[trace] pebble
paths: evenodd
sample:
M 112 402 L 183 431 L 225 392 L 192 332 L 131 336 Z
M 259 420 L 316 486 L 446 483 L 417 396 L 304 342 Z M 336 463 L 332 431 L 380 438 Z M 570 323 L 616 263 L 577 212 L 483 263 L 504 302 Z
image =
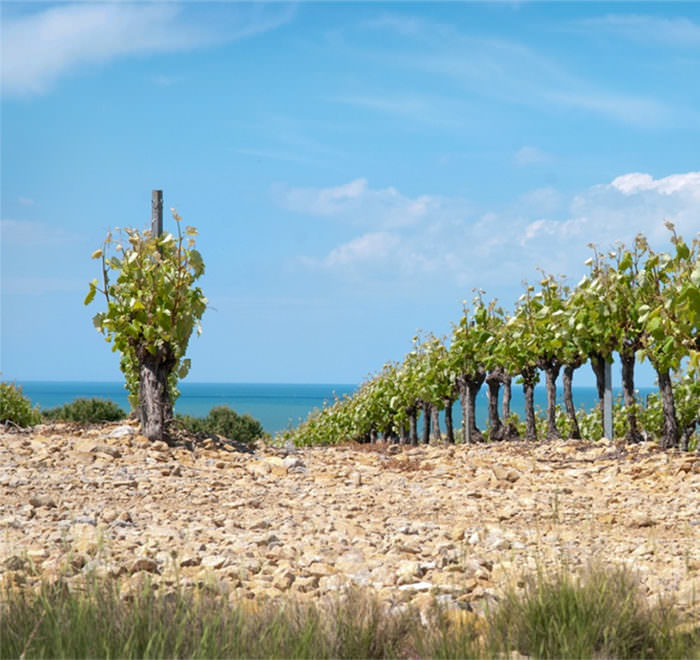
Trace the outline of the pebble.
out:
M 649 442 L 627 447 L 613 456 L 610 444 L 565 442 L 406 447 L 396 444 L 377 452 L 370 448 L 275 448 L 259 445 L 253 453 L 238 452 L 217 442 L 199 444 L 195 452 L 144 439 L 131 424 L 109 424 L 84 431 L 48 424 L 26 435 L 0 431 L 0 449 L 7 457 L 0 480 L 0 566 L 7 583 L 34 585 L 45 575 L 119 575 L 122 598 L 129 599 L 148 583 L 171 585 L 176 577 L 191 584 L 214 584 L 231 598 L 277 598 L 289 592 L 311 599 L 342 591 L 352 584 L 372 586 L 391 607 L 411 602 L 428 616 L 431 599 L 440 598 L 445 607 L 476 616 L 515 578 L 566 563 L 573 568 L 599 560 L 632 567 L 648 597 L 677 596 L 683 609 L 700 617 L 700 603 L 688 594 L 700 593 L 700 461 L 691 455 L 658 451 Z
M 56 508 L 57 505 L 55 501 L 51 496 L 47 495 L 38 495 L 30 498 L 29 501 L 30 505 L 35 508 L 45 507 L 48 508 Z

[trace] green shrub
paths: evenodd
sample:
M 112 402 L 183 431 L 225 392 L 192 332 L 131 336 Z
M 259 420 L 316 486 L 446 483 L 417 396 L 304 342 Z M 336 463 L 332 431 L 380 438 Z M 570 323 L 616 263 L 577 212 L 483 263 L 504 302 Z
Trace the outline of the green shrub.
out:
M 16 383 L 0 382 L 0 423 L 5 424 L 9 422 L 20 427 L 26 427 L 41 423 L 41 417 L 38 407 L 33 408 L 29 399 L 23 395 L 21 386 L 14 384 Z
M 185 429 L 192 433 L 217 434 L 232 440 L 246 444 L 251 443 L 262 436 L 264 431 L 260 422 L 248 414 L 240 415 L 226 405 L 213 407 L 205 418 L 199 418 L 186 415 L 178 415 L 177 419 L 181 422 Z
M 593 570 L 579 580 L 562 571 L 554 578 L 535 577 L 521 590 L 512 589 L 484 618 L 453 616 L 465 613 L 437 605 L 429 615 L 430 626 L 421 625 L 421 613 L 410 605 L 388 611 L 371 591 L 355 588 L 342 595 L 303 603 L 289 597 L 279 601 L 232 601 L 208 588 L 191 591 L 181 585 L 145 584 L 128 599 L 120 598 L 120 581 L 87 580 L 83 588 L 71 589 L 62 581 L 33 590 L 6 587 L 1 591 L 0 658 L 35 657 L 78 658 L 92 657 L 213 658 L 510 658 L 516 651 L 536 657 L 620 657 L 697 658 L 700 647 L 698 631 L 683 632 L 670 608 L 646 605 L 630 575 L 622 570 Z
M 127 415 L 114 401 L 98 398 L 78 398 L 73 401 L 62 406 L 46 410 L 42 414 L 46 420 L 51 420 L 72 421 L 84 423 L 92 423 L 123 420 Z
M 635 658 L 648 657 L 661 658 L 685 657 L 698 640 L 677 633 L 677 617 L 671 607 L 661 604 L 651 607 L 642 596 L 636 581 L 626 569 L 593 567 L 577 577 L 561 569 L 551 578 L 540 574 L 526 580 L 523 590 L 512 587 L 489 617 L 489 639 L 494 648 L 540 658 L 571 658 L 594 657 Z
M 155 589 L 147 585 L 129 601 L 119 598 L 119 583 L 94 583 L 74 592 L 61 583 L 51 586 L 44 584 L 39 592 L 14 590 L 3 593 L 3 615 L 0 619 L 0 657 L 96 658 L 372 658 L 401 657 L 401 650 L 410 643 L 413 632 L 421 628 L 417 613 L 412 611 L 389 616 L 369 593 L 356 591 L 328 603 L 300 603 L 289 599 L 283 604 L 263 603 L 252 607 L 244 601 L 239 607 L 219 595 L 205 590 L 188 594 L 176 589 Z

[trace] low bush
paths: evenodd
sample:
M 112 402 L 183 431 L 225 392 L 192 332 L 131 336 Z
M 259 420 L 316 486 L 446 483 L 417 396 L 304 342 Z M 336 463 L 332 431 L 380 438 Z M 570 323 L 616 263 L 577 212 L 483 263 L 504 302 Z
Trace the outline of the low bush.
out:
M 120 599 L 118 583 L 92 583 L 86 589 L 72 592 L 60 583 L 53 586 L 44 586 L 39 593 L 13 591 L 3 598 L 3 615 L 0 619 L 0 657 L 92 658 L 96 657 L 143 658 L 367 658 L 399 657 L 410 633 L 421 625 L 414 611 L 390 617 L 369 593 L 352 592 L 342 599 L 316 604 L 301 604 L 290 599 L 277 605 L 244 602 L 238 607 L 219 595 L 203 590 L 189 595 L 177 590 L 156 590 L 147 585 L 130 600 Z
M 516 651 L 520 654 L 542 658 L 573 658 L 596 657 L 634 658 L 650 657 L 657 658 L 687 657 L 692 649 L 698 650 L 698 639 L 679 633 L 677 616 L 670 606 L 660 603 L 651 607 L 643 597 L 636 581 L 629 571 L 623 568 L 605 569 L 593 566 L 580 575 L 572 575 L 562 568 L 554 576 L 537 575 L 526 580 L 523 589 L 512 587 L 489 617 L 488 641 L 493 649 L 509 653 Z
M 93 423 L 122 420 L 126 417 L 126 413 L 113 401 L 99 398 L 78 398 L 73 401 L 62 406 L 42 411 L 44 419 L 50 421 L 58 420 L 63 421 L 72 421 L 84 423 Z
M 22 392 L 22 388 L 14 383 L 4 382 L 0 382 L 0 423 L 5 424 L 11 423 L 19 427 L 26 427 L 41 423 L 41 416 L 38 407 L 33 407 L 30 401 Z
M 216 434 L 241 443 L 248 444 L 261 437 L 264 433 L 261 423 L 248 414 L 240 415 L 235 411 L 227 406 L 217 406 L 212 408 L 207 416 L 203 418 L 194 417 L 187 415 L 178 415 L 177 418 L 185 429 L 191 433 Z
M 339 595 L 302 603 L 289 597 L 279 601 L 231 601 L 206 587 L 188 591 L 177 585 L 145 585 L 127 599 L 120 597 L 120 581 L 90 581 L 75 590 L 60 581 L 33 591 L 7 587 L 1 595 L 0 657 L 84 657 L 319 658 L 508 658 L 518 654 L 541 658 L 661 658 L 700 657 L 699 631 L 682 632 L 672 607 L 647 605 L 631 575 L 622 569 L 595 569 L 577 577 L 562 571 L 553 577 L 535 576 L 521 589 L 514 586 L 484 617 L 459 609 L 447 609 L 437 604 L 422 615 L 410 604 L 389 610 L 370 590 L 354 589 Z

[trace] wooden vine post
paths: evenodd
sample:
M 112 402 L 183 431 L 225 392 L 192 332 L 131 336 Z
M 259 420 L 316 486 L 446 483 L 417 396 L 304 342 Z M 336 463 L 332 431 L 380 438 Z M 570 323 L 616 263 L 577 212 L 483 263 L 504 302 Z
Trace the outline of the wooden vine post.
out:
M 152 190 L 152 212 L 151 229 L 154 236 L 160 236 L 163 231 L 163 190 Z

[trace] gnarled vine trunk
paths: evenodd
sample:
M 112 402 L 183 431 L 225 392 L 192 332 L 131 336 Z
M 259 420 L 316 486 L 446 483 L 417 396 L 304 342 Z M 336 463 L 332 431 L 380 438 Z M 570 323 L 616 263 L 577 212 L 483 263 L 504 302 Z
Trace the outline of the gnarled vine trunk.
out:
M 504 434 L 504 428 L 499 417 L 498 408 L 498 402 L 499 392 L 502 381 L 502 373 L 500 369 L 494 369 L 486 376 L 485 380 L 487 385 L 488 403 L 489 435 L 490 440 L 495 441 L 499 441 L 503 440 Z
M 661 397 L 664 417 L 664 433 L 661 442 L 662 449 L 674 448 L 678 446 L 679 438 L 679 431 L 671 379 L 669 370 L 657 370 L 658 385 Z
M 432 435 L 432 439 L 437 442 L 441 442 L 442 438 L 439 421 L 439 409 L 437 405 L 431 403 L 431 417 Z
M 399 443 L 404 445 L 408 443 L 408 433 L 406 424 L 403 420 L 399 427 Z
M 620 354 L 622 377 L 622 385 L 625 409 L 627 414 L 628 428 L 626 435 L 626 439 L 629 444 L 641 442 L 644 438 L 638 428 L 637 422 L 636 405 L 636 398 L 634 388 L 634 376 L 635 354 L 635 350 L 627 351 L 623 350 Z
M 561 363 L 555 359 L 550 359 L 543 366 L 545 373 L 545 381 L 547 397 L 547 439 L 561 439 L 561 435 L 557 427 L 556 420 L 556 380 L 559 374 L 561 367 Z
M 422 402 L 421 404 L 423 415 L 423 427 L 422 436 L 421 440 L 423 444 L 429 444 L 430 437 L 431 419 L 431 411 L 432 405 L 428 402 Z
M 592 369 L 595 375 L 597 391 L 599 402 L 599 409 L 602 428 L 604 425 L 604 407 L 605 385 L 605 369 L 606 359 L 602 354 L 596 353 L 592 353 L 590 356 Z
M 467 379 L 466 388 L 467 386 L 467 401 L 468 405 L 467 418 L 467 423 L 470 429 L 471 443 L 486 441 L 476 424 L 476 417 L 475 413 L 476 403 L 476 398 L 485 378 L 485 374 L 481 371 Z
M 454 436 L 453 423 L 452 413 L 454 400 L 451 398 L 444 398 L 445 414 L 445 427 L 446 441 L 449 443 L 454 444 L 455 440 Z
M 517 428 L 510 418 L 511 412 L 512 386 L 512 376 L 503 370 L 501 380 L 503 387 L 503 392 L 501 406 L 501 418 L 505 428 L 504 435 L 504 440 L 514 440 L 519 438 L 519 433 Z
M 409 443 L 414 446 L 418 445 L 417 424 L 417 408 L 413 406 L 409 408 L 408 407 L 407 411 L 409 423 Z
M 568 416 L 572 427 L 571 438 L 576 439 L 580 439 L 581 437 L 574 404 L 572 392 L 572 386 L 573 374 L 576 369 L 581 366 L 581 359 L 564 366 L 563 377 L 563 395 L 565 407 Z
M 534 409 L 534 390 L 536 379 L 536 371 L 535 367 L 528 367 L 523 370 L 521 374 L 523 381 L 523 389 L 525 402 L 526 422 L 525 440 L 537 441 L 537 434 Z
M 168 379 L 177 362 L 168 351 L 158 351 L 155 355 L 143 349 L 138 352 L 139 364 L 139 400 L 137 412 L 143 435 L 152 441 L 163 440 L 167 437 L 167 425 L 173 417 L 172 403 L 170 399 L 168 387 Z
M 461 431 L 462 441 L 465 445 L 468 440 L 468 436 L 467 432 L 468 426 L 468 392 L 466 384 L 466 380 L 461 376 L 457 383 L 461 408 Z

